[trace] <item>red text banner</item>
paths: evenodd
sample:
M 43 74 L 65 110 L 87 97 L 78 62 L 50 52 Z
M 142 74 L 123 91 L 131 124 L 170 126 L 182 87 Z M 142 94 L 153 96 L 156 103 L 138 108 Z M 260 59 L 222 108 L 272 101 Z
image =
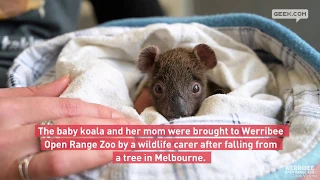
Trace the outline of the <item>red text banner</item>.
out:
M 289 126 L 285 125 L 129 125 L 125 126 L 121 125 L 70 125 L 35 125 L 35 133 L 36 137 L 43 136 L 76 137 L 120 137 L 124 136 L 129 137 L 136 136 L 177 136 L 181 137 L 183 136 L 218 137 L 231 137 L 235 136 L 246 137 L 285 137 L 289 136 Z
M 211 163 L 211 152 L 114 152 L 113 155 L 113 163 L 201 163 L 206 164 Z
M 42 138 L 41 149 L 44 150 L 190 150 L 194 151 L 201 150 L 282 150 L 282 138 L 205 138 L 207 139 L 199 138 L 107 138 L 109 139 L 103 138 Z

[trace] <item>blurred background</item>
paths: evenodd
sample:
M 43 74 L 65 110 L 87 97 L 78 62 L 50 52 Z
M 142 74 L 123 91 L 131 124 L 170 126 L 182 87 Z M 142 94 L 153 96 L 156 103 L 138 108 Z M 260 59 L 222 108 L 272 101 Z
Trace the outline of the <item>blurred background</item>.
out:
M 320 0 L 305 0 L 307 1 L 299 0 L 243 0 L 240 1 L 236 0 L 225 0 L 221 1 L 211 0 L 159 0 L 160 4 L 164 11 L 166 16 L 172 16 L 177 17 L 197 15 L 210 15 L 235 12 L 242 12 L 253 13 L 272 19 L 272 9 L 308 9 L 309 13 L 308 19 L 301 19 L 298 23 L 293 19 L 284 20 L 280 19 L 276 20 L 296 33 L 318 51 L 320 51 L 320 40 L 319 36 L 320 28 L 320 13 L 319 9 L 320 5 Z M 83 0 L 81 8 L 81 17 L 79 27 L 78 29 L 82 29 L 92 27 L 96 25 L 97 21 L 95 18 L 92 5 L 88 0 Z

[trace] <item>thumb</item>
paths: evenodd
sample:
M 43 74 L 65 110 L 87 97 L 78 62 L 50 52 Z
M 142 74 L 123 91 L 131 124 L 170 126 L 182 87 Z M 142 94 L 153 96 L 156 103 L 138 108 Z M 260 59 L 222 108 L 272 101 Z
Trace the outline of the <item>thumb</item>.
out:
M 50 83 L 38 86 L 29 87 L 15 88 L 10 88 L 0 89 L 0 98 L 3 97 L 20 97 L 39 96 L 47 96 L 56 97 L 63 93 L 64 91 L 68 86 L 71 81 L 69 76 L 64 76 Z

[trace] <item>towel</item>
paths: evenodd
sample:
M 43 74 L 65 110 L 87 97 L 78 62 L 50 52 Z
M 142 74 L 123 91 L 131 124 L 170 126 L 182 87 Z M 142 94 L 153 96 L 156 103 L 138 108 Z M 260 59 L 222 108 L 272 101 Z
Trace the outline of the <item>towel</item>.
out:
M 262 49 L 274 56 L 280 62 L 276 63 L 269 62 L 269 58 L 261 59 L 252 48 L 240 43 L 239 28 L 212 28 L 198 23 L 182 24 L 167 24 L 161 23 L 139 28 L 117 27 L 95 28 L 67 34 L 29 48 L 16 59 L 16 63 L 11 69 L 11 73 L 15 75 L 13 81 L 21 86 L 28 84 L 42 84 L 69 73 L 73 81 L 61 97 L 78 98 L 88 102 L 96 103 L 115 108 L 130 118 L 134 118 L 149 124 L 163 124 L 169 122 L 152 107 L 148 107 L 139 115 L 133 107 L 133 102 L 139 94 L 145 78 L 136 68 L 136 60 L 142 48 L 148 45 L 156 45 L 163 51 L 177 47 L 187 47 L 191 48 L 200 43 L 208 44 L 215 51 L 218 61 L 217 66 L 208 72 L 209 79 L 223 87 L 229 87 L 232 91 L 226 95 L 214 95 L 207 98 L 201 106 L 196 116 L 183 118 L 175 120 L 173 124 L 280 124 L 285 123 L 290 124 L 290 136 L 284 139 L 283 150 L 279 151 L 266 150 L 260 151 L 212 151 L 212 164 L 109 164 L 81 174 L 69 176 L 63 179 L 81 179 L 85 176 L 95 179 L 209 179 L 253 179 L 266 175 L 294 162 L 310 151 L 319 141 L 319 114 L 313 112 L 310 116 L 310 111 L 319 110 L 319 98 L 317 94 L 319 83 L 319 74 L 315 71 L 298 56 L 292 53 L 287 48 L 279 49 L 280 42 L 254 28 L 249 28 L 245 31 L 247 35 L 254 32 L 253 41 L 256 49 Z M 42 67 L 44 73 L 31 73 L 20 61 L 29 61 L 32 57 L 35 64 Z M 283 51 L 285 56 L 279 55 L 278 51 Z
M 61 97 L 78 98 L 90 102 L 104 105 L 112 107 L 127 115 L 129 117 L 152 123 L 164 123 L 168 121 L 159 114 L 156 118 L 153 116 L 154 112 L 147 111 L 143 113 L 143 117 L 140 117 L 135 110 L 132 102 L 139 93 L 135 92 L 136 86 L 144 75 L 139 72 L 136 67 L 136 61 L 141 49 L 149 45 L 156 45 L 163 51 L 177 47 L 183 47 L 192 48 L 199 43 L 203 43 L 207 44 L 213 48 L 216 54 L 218 61 L 217 66 L 208 72 L 209 79 L 221 86 L 230 88 L 233 91 L 227 95 L 217 95 L 207 98 L 197 115 L 238 113 L 254 113 L 263 115 L 267 117 L 274 118 L 279 114 L 283 102 L 279 98 L 266 94 L 266 87 L 269 80 L 269 76 L 268 69 L 251 49 L 237 42 L 222 33 L 199 24 L 186 25 L 184 24 L 176 24 L 171 26 L 163 24 L 149 25 L 147 28 L 139 29 L 115 36 L 79 37 L 68 42 L 63 49 L 58 57 L 56 68 L 56 74 L 57 78 L 66 74 L 70 75 L 73 81 Z M 157 119 L 157 122 L 150 121 Z M 150 115 L 152 120 L 148 120 Z

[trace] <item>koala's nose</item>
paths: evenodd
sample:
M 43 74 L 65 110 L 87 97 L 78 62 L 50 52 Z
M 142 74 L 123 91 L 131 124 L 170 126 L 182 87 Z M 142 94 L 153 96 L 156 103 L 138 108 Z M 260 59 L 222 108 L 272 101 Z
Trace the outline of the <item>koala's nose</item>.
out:
M 188 115 L 187 108 L 187 104 L 185 100 L 181 97 L 179 96 L 177 96 L 173 98 L 172 101 L 173 102 L 170 106 L 170 108 L 171 114 L 175 116 L 176 117 L 183 117 Z

